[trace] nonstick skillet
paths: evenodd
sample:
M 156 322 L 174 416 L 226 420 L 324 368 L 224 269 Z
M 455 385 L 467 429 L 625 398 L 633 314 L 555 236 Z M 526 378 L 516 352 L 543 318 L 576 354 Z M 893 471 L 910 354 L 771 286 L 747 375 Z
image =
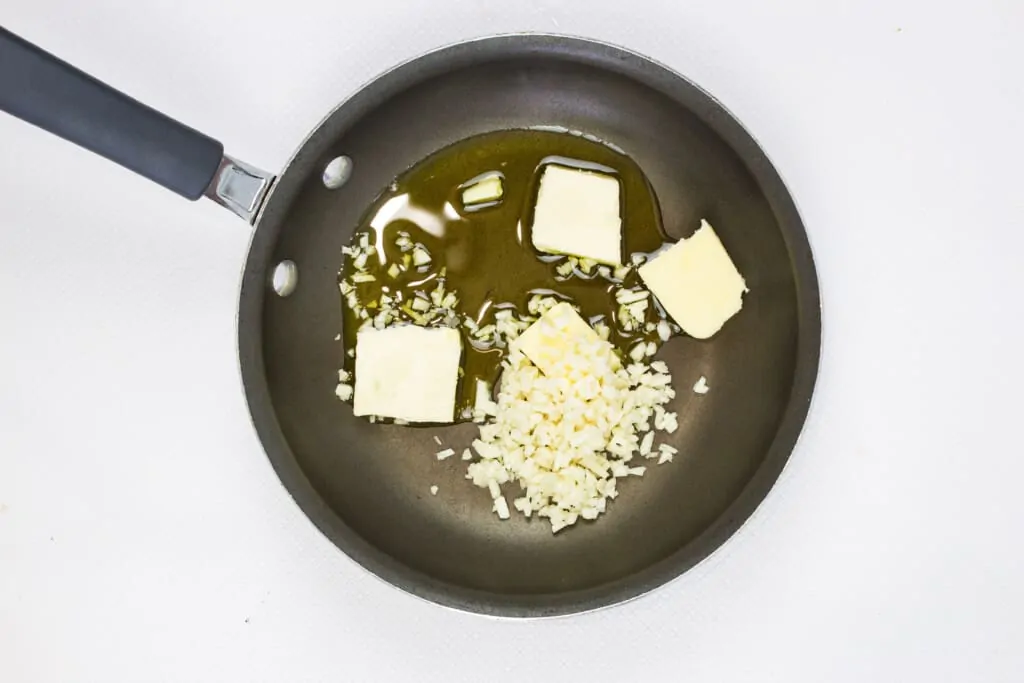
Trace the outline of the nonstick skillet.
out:
M 0 28 L 0 109 L 88 148 L 192 200 L 205 196 L 231 209 L 254 227 L 238 300 L 238 349 L 245 395 L 259 439 L 282 482 L 309 519 L 340 549 L 374 574 L 409 593 L 458 609 L 505 616 L 544 616 L 584 611 L 631 599 L 669 581 L 710 554 L 741 526 L 772 487 L 792 451 L 807 413 L 818 368 L 821 327 L 818 283 L 805 231 L 793 200 L 760 146 L 719 102 L 680 75 L 629 50 L 580 38 L 531 34 L 482 38 L 439 49 L 398 66 L 374 80 L 330 112 L 303 142 L 277 177 L 223 154 L 222 144 L 137 102 Z M 363 212 L 395 177 L 431 153 L 477 133 L 535 126 L 556 126 L 585 132 L 624 150 L 646 173 L 659 199 L 665 228 L 675 238 L 688 236 L 705 217 L 715 226 L 750 287 L 742 312 L 711 340 L 675 338 L 659 352 L 678 378 L 708 376 L 713 390 L 699 398 L 676 379 L 681 428 L 668 439 L 681 455 L 642 480 L 625 482 L 608 515 L 553 536 L 546 524 L 517 519 L 502 522 L 491 513 L 489 496 L 467 482 L 459 459 L 436 462 L 435 429 L 373 424 L 357 417 L 333 395 L 340 358 L 341 305 L 336 282 L 342 252 Z M 451 441 L 469 438 L 472 424 L 445 428 Z M 430 483 L 443 487 L 444 499 L 428 495 Z

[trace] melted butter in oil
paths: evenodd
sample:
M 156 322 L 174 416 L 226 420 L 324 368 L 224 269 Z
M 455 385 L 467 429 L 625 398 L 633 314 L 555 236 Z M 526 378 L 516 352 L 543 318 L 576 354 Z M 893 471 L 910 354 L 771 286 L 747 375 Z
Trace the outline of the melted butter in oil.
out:
M 512 306 L 525 315 L 528 301 L 535 293 L 548 293 L 573 301 L 592 323 L 604 317 L 612 329 L 610 341 L 625 353 L 639 339 L 656 340 L 656 332 L 619 333 L 613 321 L 617 307 L 612 290 L 619 284 L 601 276 L 561 278 L 554 269 L 564 259 L 535 251 L 529 233 L 541 170 L 549 163 L 613 174 L 620 182 L 620 203 L 623 222 L 623 263 L 629 264 L 632 253 L 648 254 L 661 248 L 665 241 L 656 195 L 638 165 L 627 156 L 591 139 L 572 134 L 537 130 L 506 130 L 472 137 L 440 150 L 402 174 L 372 205 L 355 231 L 354 242 L 365 232 L 377 249 L 378 258 L 370 260 L 369 271 L 377 277 L 375 282 L 356 285 L 360 302 L 376 301 L 382 293 L 401 291 L 407 299 L 417 290 L 428 291 L 436 288 L 441 268 L 446 268 L 445 290 L 457 292 L 459 313 L 473 317 L 480 326 L 494 322 L 494 311 Z M 460 326 L 464 351 L 456 417 L 474 402 L 476 378 L 496 384 L 504 350 L 487 346 L 471 338 L 464 326 Z M 475 180 L 494 173 L 501 174 L 504 192 L 501 201 L 469 209 L 461 205 L 461 190 Z M 394 244 L 401 230 L 429 250 L 433 263 L 419 269 L 412 268 L 393 279 L 386 273 L 391 263 L 402 261 L 403 254 Z M 361 322 L 344 306 L 343 348 L 355 348 L 355 334 Z M 633 267 L 622 286 L 630 287 L 640 282 Z M 349 278 L 351 266 L 347 263 L 339 277 Z M 346 369 L 353 371 L 354 361 L 346 356 Z M 648 311 L 648 320 L 656 320 L 655 311 Z

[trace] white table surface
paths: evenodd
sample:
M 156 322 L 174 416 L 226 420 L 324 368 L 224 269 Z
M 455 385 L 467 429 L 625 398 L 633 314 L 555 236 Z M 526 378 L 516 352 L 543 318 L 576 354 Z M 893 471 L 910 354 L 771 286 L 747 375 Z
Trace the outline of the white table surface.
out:
M 364 573 L 319 534 L 280 486 L 254 435 L 240 391 L 234 343 L 236 288 L 248 238 L 244 223 L 209 203 L 189 204 L 137 177 L 3 115 L 0 122 L 0 682 L 179 681 L 624 681 L 1019 681 L 1024 679 L 1024 450 L 1020 438 L 1024 336 L 1022 295 L 1024 112 L 1024 6 L 1018 0 L 846 2 L 730 0 L 672 1 L 288 0 L 3 0 L 0 23 L 116 86 L 224 141 L 232 154 L 275 170 L 326 110 L 376 72 L 430 47 L 484 33 L 531 29 L 581 34 L 628 45 L 687 73 L 728 105 L 762 143 L 797 197 L 816 254 L 825 305 L 825 345 L 819 385 L 805 434 L 778 485 L 748 524 L 718 552 L 681 579 L 636 602 L 590 615 L 539 622 L 510 622 L 457 613 L 412 599 Z

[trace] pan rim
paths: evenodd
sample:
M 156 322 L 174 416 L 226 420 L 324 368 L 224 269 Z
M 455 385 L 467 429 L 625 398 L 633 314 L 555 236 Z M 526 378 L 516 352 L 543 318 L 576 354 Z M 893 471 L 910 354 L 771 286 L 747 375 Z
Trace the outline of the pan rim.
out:
M 273 184 L 255 220 L 240 289 L 237 322 L 239 365 L 245 396 L 255 431 L 280 481 L 304 514 L 342 553 L 378 579 L 420 599 L 452 609 L 495 617 L 538 618 L 584 613 L 631 601 L 675 580 L 716 552 L 745 525 L 770 493 L 796 447 L 809 411 L 820 364 L 822 332 L 820 289 L 809 241 L 795 202 L 777 170 L 755 138 L 720 101 L 677 71 L 640 53 L 599 40 L 562 34 L 521 32 L 478 37 L 439 47 L 407 60 L 368 81 L 332 109 L 301 142 Z M 743 489 L 720 516 L 696 538 L 653 565 L 614 582 L 578 591 L 514 596 L 477 590 L 444 582 L 401 563 L 363 539 L 323 502 L 291 451 L 276 418 L 264 372 L 262 348 L 262 308 L 267 289 L 268 266 L 281 221 L 293 201 L 331 124 L 347 118 L 349 123 L 398 92 L 433 75 L 489 60 L 530 55 L 577 61 L 618 72 L 672 96 L 718 134 L 745 163 L 769 202 L 787 247 L 794 274 L 798 306 L 797 354 L 790 397 L 764 461 Z

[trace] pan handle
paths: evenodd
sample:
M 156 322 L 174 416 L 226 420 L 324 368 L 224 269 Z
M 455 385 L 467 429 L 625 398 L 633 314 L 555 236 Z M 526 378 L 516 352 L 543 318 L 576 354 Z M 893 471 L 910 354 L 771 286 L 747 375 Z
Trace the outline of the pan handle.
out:
M 117 163 L 191 200 L 207 196 L 252 222 L 273 179 L 270 175 L 224 155 L 221 143 L 146 106 L 0 27 L 0 109 Z

